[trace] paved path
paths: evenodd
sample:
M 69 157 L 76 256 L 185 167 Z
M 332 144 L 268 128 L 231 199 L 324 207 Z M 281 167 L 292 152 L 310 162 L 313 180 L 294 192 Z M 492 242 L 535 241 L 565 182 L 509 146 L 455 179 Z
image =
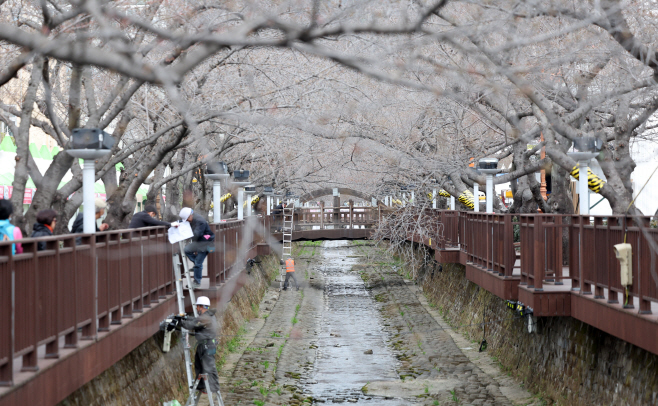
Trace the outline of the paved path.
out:
M 241 405 L 285 405 L 351 403 L 376 406 L 419 405 L 531 405 L 534 398 L 510 378 L 501 373 L 491 358 L 473 349 L 471 344 L 449 328 L 429 305 L 414 284 L 397 275 L 391 267 L 373 260 L 369 247 L 352 246 L 350 242 L 328 241 L 310 255 L 297 259 L 297 276 L 302 286 L 301 290 L 278 291 L 278 283 L 266 293 L 260 308 L 260 317 L 247 324 L 241 342 L 227 358 L 221 373 L 222 391 L 226 406 Z

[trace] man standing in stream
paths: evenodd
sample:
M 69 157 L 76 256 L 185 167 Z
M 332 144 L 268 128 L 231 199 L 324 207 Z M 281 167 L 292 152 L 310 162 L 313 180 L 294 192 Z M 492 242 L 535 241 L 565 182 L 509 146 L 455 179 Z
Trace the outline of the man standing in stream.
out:
M 299 288 L 298 283 L 297 283 L 295 275 L 294 260 L 291 256 L 285 261 L 286 269 L 286 277 L 283 286 L 283 290 L 287 290 L 288 283 L 290 278 L 292 278 L 295 284 L 296 289 L 298 292 Z

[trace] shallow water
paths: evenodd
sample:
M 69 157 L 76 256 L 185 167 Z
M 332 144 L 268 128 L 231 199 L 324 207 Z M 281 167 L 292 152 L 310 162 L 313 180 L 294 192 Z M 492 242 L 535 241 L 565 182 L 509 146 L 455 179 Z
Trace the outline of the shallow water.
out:
M 393 381 L 399 379 L 396 370 L 397 360 L 385 341 L 387 334 L 384 330 L 384 323 L 376 307 L 376 303 L 366 290 L 364 283 L 357 272 L 349 270 L 358 262 L 358 258 L 348 258 L 359 253 L 345 241 L 324 241 L 321 264 L 318 270 L 323 274 L 325 283 L 323 316 L 320 333 L 317 342 L 317 357 L 311 379 L 304 389 L 315 398 L 325 400 L 329 403 L 347 401 L 362 404 L 392 406 L 409 404 L 401 399 L 388 399 L 364 395 L 361 388 L 370 382 L 381 381 Z M 363 354 L 367 350 L 372 350 L 374 354 Z

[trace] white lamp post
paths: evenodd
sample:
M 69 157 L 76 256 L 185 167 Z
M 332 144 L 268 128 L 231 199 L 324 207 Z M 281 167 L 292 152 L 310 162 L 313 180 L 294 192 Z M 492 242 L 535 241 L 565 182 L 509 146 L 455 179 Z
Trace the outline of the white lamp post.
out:
M 221 220 L 222 207 L 221 196 L 221 180 L 226 179 L 229 177 L 227 165 L 223 162 L 207 164 L 207 170 L 206 177 L 213 180 L 213 221 L 218 224 Z
M 245 170 L 239 170 L 233 172 L 234 179 L 233 184 L 238 187 L 238 220 L 243 220 L 244 218 L 243 203 L 244 205 L 244 186 L 249 185 L 249 171 Z
M 410 190 L 411 194 L 411 205 L 414 206 L 415 206 L 415 192 L 416 186 L 412 184 L 413 185 L 409 185 L 408 188 Z
M 579 182 L 578 186 L 579 200 L 580 201 L 579 208 L 580 215 L 589 215 L 589 198 L 588 175 L 588 166 L 591 159 L 598 155 L 596 151 L 600 151 L 602 147 L 602 141 L 593 137 L 582 137 L 574 141 L 574 147 L 579 151 L 569 152 L 568 155 L 578 162 L 579 174 Z
M 256 191 L 256 189 L 254 185 L 250 185 L 245 187 L 245 192 L 247 195 L 246 202 L 247 200 L 247 216 L 251 216 L 252 214 L 252 196 L 254 196 Z
M 476 181 L 474 184 L 474 212 L 479 212 L 479 185 Z
M 266 197 L 267 202 L 267 208 L 266 210 L 267 216 L 271 216 L 271 210 L 272 196 L 274 195 L 273 188 L 271 187 L 264 187 L 264 193 Z
M 452 196 L 450 198 L 450 210 L 455 210 L 455 198 L 456 197 Z
M 498 163 L 498 159 L 494 158 L 484 158 L 479 161 L 479 171 L 486 174 L 486 213 L 493 213 L 493 201 L 494 197 L 493 176 L 501 171 L 497 169 Z
M 436 186 L 437 182 L 436 179 L 430 179 L 430 183 L 433 185 L 432 196 L 432 208 L 435 209 L 437 208 L 437 191 Z
M 96 232 L 96 225 L 94 195 L 95 173 L 95 160 L 110 153 L 115 141 L 114 137 L 99 129 L 74 129 L 72 135 L 72 149 L 66 151 L 68 154 L 76 158 L 80 158 L 84 160 L 83 169 L 83 203 L 84 207 L 83 216 L 83 232 L 88 234 Z

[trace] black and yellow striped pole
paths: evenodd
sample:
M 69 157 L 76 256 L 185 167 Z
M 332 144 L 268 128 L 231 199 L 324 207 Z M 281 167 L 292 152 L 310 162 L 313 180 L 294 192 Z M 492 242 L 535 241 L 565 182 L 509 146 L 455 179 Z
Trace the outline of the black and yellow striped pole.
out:
M 585 160 L 579 160 L 577 165 L 572 169 L 571 174 L 574 178 L 578 180 L 579 208 L 579 214 L 584 215 L 589 214 L 590 207 L 589 206 L 589 189 L 598 194 L 603 187 L 604 187 L 605 183 L 602 179 L 593 173 L 587 165 L 589 161 Z M 585 183 L 580 177 L 580 173 L 585 171 L 587 169 L 587 177 Z
M 598 194 L 605 184 L 603 180 L 592 172 L 588 166 L 587 170 L 588 176 L 587 178 L 588 188 L 594 192 Z M 577 180 L 579 180 L 579 176 L 580 170 L 578 166 L 574 166 L 570 174 Z
M 467 190 L 469 189 L 465 190 L 459 195 L 458 200 L 461 203 L 465 206 L 471 209 L 475 209 L 475 201 L 473 193 L 469 190 Z

